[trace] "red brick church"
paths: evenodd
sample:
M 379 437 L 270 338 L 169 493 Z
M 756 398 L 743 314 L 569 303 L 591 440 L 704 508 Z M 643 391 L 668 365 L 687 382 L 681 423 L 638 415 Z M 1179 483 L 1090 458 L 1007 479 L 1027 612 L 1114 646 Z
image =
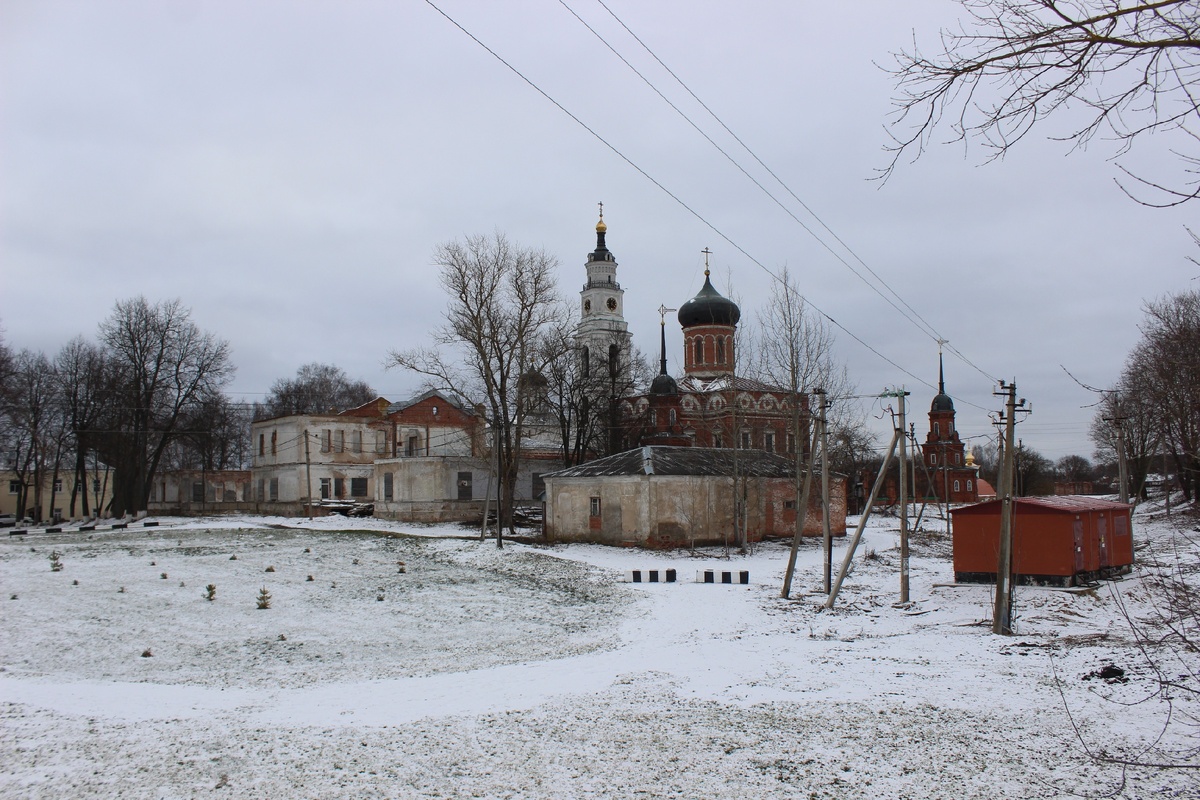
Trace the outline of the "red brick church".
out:
M 699 293 L 681 306 L 676 315 L 684 336 L 684 377 L 678 382 L 668 374 L 665 344 L 665 314 L 669 309 L 661 308 L 662 320 L 660 370 L 646 394 L 623 397 L 618 402 L 619 435 L 618 450 L 647 445 L 669 445 L 762 450 L 771 453 L 796 453 L 794 409 L 799 413 L 801 451 L 805 451 L 809 427 L 807 395 L 793 395 L 789 390 L 735 375 L 735 334 L 740 315 L 740 307 L 714 289 L 706 266 L 704 284 Z
M 952 398 L 946 393 L 942 360 L 939 353 L 939 376 L 938 393 L 932 401 L 929 416 L 929 431 L 922 447 L 922 465 L 916 469 L 916 499 L 924 498 L 940 502 L 973 503 L 978 501 L 978 472 L 965 455 L 965 447 L 955 427 L 955 411 Z

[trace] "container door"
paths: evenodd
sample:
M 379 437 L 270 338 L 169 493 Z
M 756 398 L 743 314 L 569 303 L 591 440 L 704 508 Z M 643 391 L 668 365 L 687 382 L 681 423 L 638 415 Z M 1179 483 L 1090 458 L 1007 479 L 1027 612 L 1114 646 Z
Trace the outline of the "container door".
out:
M 1109 547 L 1107 527 L 1107 515 L 1101 512 L 1097 519 L 1097 526 L 1100 564 L 1103 568 L 1111 565 L 1109 558 Z
M 1076 573 L 1083 572 L 1085 568 L 1083 522 L 1078 516 L 1074 521 L 1073 533 L 1074 545 L 1074 568 Z

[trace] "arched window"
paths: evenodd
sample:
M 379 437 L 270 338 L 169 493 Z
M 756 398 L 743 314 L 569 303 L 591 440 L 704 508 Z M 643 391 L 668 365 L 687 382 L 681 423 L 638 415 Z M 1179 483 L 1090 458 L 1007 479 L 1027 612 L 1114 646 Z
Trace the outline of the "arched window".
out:
M 936 454 L 931 454 L 930 457 L 930 464 L 932 465 L 936 465 L 937 463 L 937 458 Z
M 697 336 L 694 341 L 694 364 L 703 364 L 704 362 L 703 342 L 702 337 Z
M 966 485 L 968 493 L 969 492 L 973 491 L 973 483 L 971 480 L 967 480 Z
M 717 362 L 723 365 L 726 361 L 726 345 L 724 337 L 718 337 L 716 342 L 717 354 Z
M 620 367 L 620 349 L 618 344 L 612 343 L 609 347 L 608 362 L 610 377 L 611 380 L 615 381 L 619 373 Z
M 961 464 L 961 454 L 959 453 L 955 453 L 954 459 L 954 463 L 957 464 Z
M 956 479 L 953 483 L 953 491 L 955 492 L 959 492 L 960 490 L 960 481 Z
M 277 432 L 272 430 L 271 443 L 271 454 L 276 456 L 277 452 Z
M 582 372 L 585 377 L 589 375 L 590 367 L 590 354 L 588 346 L 584 346 L 581 350 L 581 358 Z
M 939 423 L 935 421 L 933 424 L 933 430 L 935 437 L 940 436 L 940 428 Z
M 675 425 L 677 421 L 677 417 L 676 410 L 672 407 L 669 411 L 669 422 L 671 426 Z

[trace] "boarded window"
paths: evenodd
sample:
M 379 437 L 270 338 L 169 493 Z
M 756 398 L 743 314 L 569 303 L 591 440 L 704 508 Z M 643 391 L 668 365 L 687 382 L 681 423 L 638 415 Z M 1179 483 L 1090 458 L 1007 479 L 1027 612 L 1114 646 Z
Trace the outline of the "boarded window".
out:
M 375 453 L 381 455 L 385 453 L 386 441 L 386 434 L 382 431 L 377 431 L 375 438 Z
M 269 487 L 270 491 L 270 501 L 278 501 L 279 497 L 279 483 L 278 478 L 271 478 Z
M 204 499 L 204 484 L 201 482 L 193 482 L 191 486 L 191 498 L 192 502 L 202 502 Z
M 351 478 L 351 497 L 368 497 L 368 479 L 364 477 L 362 478 Z
M 344 478 L 334 478 L 334 496 L 339 499 L 345 496 Z
M 353 453 L 361 453 L 363 445 L 363 436 L 362 431 L 355 431 L 353 438 Z
M 461 471 L 457 473 L 457 499 L 461 501 L 465 501 L 473 499 L 473 473 L 469 471 Z
M 257 483 L 257 497 L 259 502 L 262 502 L 266 500 L 265 489 L 266 484 L 264 479 L 260 478 Z
M 330 452 L 331 446 L 332 432 L 328 429 L 322 430 L 322 437 L 321 452 Z
M 340 453 L 345 452 L 345 430 L 337 430 L 337 439 L 336 452 Z
M 277 452 L 277 432 L 273 430 L 271 438 L 271 454 L 276 456 Z
M 384 482 L 384 501 L 391 501 L 394 496 L 394 478 L 393 473 L 387 472 L 383 474 Z

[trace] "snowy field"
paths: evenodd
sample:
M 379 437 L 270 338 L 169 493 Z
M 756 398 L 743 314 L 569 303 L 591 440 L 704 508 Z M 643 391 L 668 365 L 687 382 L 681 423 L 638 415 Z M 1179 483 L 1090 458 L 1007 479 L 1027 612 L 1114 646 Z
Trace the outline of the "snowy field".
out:
M 992 636 L 990 587 L 955 587 L 945 534 L 921 534 L 913 544 L 912 603 L 900 609 L 896 521 L 872 523 L 834 611 L 821 610 L 819 543 L 804 542 L 792 600 L 779 598 L 788 547 L 772 543 L 727 559 L 722 551 L 653 553 L 600 547 L 479 543 L 454 527 L 418 528 L 373 520 L 167 519 L 158 528 L 6 537 L 0 544 L 0 702 L 0 798 L 916 798 L 1199 797 L 1196 771 L 1120 766 L 1090 758 L 1085 751 L 1143 762 L 1170 761 L 1197 744 L 1196 707 L 1185 690 L 1167 701 L 1126 620 L 1156 617 L 1148 584 L 1180 563 L 1194 578 L 1198 555 L 1188 539 L 1197 523 L 1141 515 L 1134 524 L 1140 566 L 1126 580 L 1085 593 L 1018 588 L 1014 637 Z M 695 573 L 703 568 L 749 570 L 750 586 L 696 584 Z M 626 569 L 678 569 L 678 584 L 624 584 Z M 1177 681 L 1196 680 L 1172 645 L 1149 649 Z M 1110 683 L 1094 675 L 1108 664 L 1124 668 L 1126 681 Z M 256 608 L 265 586 L 271 607 Z M 837 564 L 848 542 L 835 543 Z

